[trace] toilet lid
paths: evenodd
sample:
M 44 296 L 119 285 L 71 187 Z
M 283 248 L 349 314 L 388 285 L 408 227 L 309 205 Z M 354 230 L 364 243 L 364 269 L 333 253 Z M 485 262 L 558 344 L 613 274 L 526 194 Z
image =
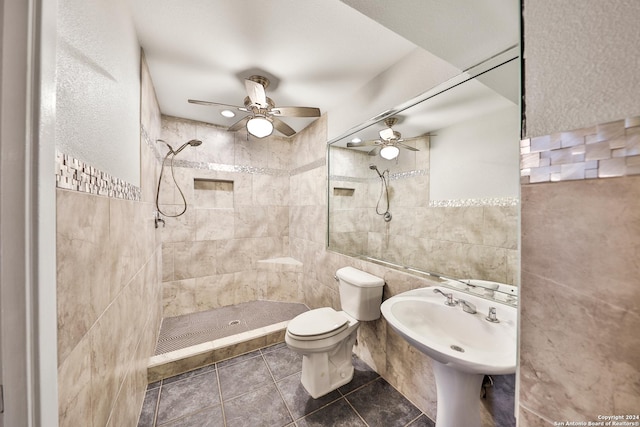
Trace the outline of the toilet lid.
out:
M 290 334 L 301 337 L 310 337 L 324 335 L 331 333 L 338 333 L 347 328 L 348 324 L 348 319 L 330 307 L 325 307 L 308 311 L 297 316 L 289 322 L 287 329 Z

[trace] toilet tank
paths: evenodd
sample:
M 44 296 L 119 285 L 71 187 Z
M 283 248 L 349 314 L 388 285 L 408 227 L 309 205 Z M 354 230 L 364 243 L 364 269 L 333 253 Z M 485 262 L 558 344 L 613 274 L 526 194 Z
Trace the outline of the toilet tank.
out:
M 382 301 L 382 297 L 384 282 L 382 278 L 376 276 L 352 267 L 343 267 L 336 271 L 336 277 L 339 282 L 339 291 L 340 295 L 341 309 L 348 314 L 358 320 L 363 321 L 368 321 L 377 319 L 381 316 L 380 308 Z

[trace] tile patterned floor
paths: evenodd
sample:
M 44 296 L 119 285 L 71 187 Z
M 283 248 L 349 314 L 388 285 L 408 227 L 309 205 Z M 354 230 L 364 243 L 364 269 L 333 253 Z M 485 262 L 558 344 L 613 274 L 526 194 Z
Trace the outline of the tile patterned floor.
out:
M 312 399 L 306 392 L 300 382 L 302 358 L 290 350 L 282 343 L 149 385 L 140 417 L 138 427 L 248 427 L 271 426 L 306 427 L 328 426 L 363 427 L 434 427 L 435 423 L 360 360 L 354 357 L 355 372 L 353 380 L 348 384 L 318 399 Z

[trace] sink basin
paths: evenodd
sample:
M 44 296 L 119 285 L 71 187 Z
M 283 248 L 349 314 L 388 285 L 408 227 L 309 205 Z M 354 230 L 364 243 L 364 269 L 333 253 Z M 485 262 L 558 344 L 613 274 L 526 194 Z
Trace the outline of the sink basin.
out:
M 394 296 L 383 303 L 381 309 L 383 315 L 393 329 L 419 350 L 441 363 L 449 365 L 465 372 L 487 374 L 509 374 L 515 372 L 516 362 L 516 308 L 444 288 L 437 288 L 446 293 L 452 293 L 455 299 L 461 298 L 475 305 L 477 314 L 465 313 L 460 306 L 452 307 L 445 305 L 446 297 L 433 292 L 433 288 L 422 288 Z M 485 320 L 490 306 L 496 308 L 498 323 L 492 323 Z
M 442 287 L 428 287 L 414 290 L 397 295 L 383 302 L 381 310 L 389 325 L 414 347 L 432 358 L 437 391 L 437 427 L 480 426 L 480 388 L 485 374 L 509 374 L 515 372 L 516 364 L 517 311 L 515 307 Z M 454 300 L 462 299 L 474 305 L 477 312 L 473 314 L 465 312 L 460 304 L 453 306 L 446 305 L 447 297 L 434 292 L 434 288 L 453 296 Z M 486 320 L 490 306 L 496 308 L 497 324 Z

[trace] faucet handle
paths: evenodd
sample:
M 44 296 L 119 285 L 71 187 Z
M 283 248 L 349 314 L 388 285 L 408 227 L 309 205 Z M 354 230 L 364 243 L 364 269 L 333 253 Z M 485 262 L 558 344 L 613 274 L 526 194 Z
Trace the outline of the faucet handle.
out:
M 450 306 L 454 306 L 458 304 L 458 301 L 454 300 L 453 295 L 452 293 L 445 293 L 441 291 L 441 290 L 436 288 L 432 291 L 435 293 L 439 293 L 447 298 L 447 300 L 444 305 Z
M 497 319 L 496 312 L 496 307 L 489 307 L 488 317 L 487 315 L 485 318 L 486 320 L 493 323 L 497 323 L 501 322 Z

